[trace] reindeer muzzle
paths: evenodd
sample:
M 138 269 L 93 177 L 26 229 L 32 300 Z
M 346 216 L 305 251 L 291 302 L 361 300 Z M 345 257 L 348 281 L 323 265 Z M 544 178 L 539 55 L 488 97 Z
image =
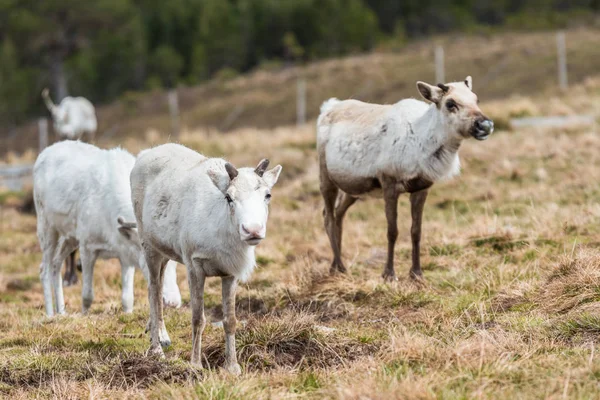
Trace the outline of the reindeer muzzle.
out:
M 485 118 L 487 119 L 478 119 L 474 124 L 472 129 L 471 134 L 475 139 L 480 140 L 484 140 L 488 138 L 491 133 L 493 133 L 494 128 L 494 124 L 492 120 Z

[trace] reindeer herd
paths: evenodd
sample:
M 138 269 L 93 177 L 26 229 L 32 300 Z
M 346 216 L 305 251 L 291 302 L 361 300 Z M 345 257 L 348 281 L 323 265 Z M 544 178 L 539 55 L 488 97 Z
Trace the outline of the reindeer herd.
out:
M 151 353 L 164 356 L 163 347 L 171 344 L 163 317 L 163 306 L 180 307 L 181 297 L 176 280 L 176 262 L 186 265 L 192 313 L 192 365 L 201 367 L 201 337 L 206 323 L 203 294 L 206 277 L 221 277 L 222 285 L 225 340 L 225 369 L 235 375 L 241 372 L 235 349 L 235 294 L 238 281 L 247 281 L 255 266 L 255 246 L 265 239 L 271 191 L 283 170 L 280 165 L 268 170 L 269 161 L 264 159 L 253 168 L 237 168 L 222 158 L 208 158 L 179 144 L 166 144 L 140 152 L 137 158 L 120 148 L 104 150 L 80 141 L 63 141 L 46 148 L 39 156 L 34 167 L 34 200 L 37 213 L 37 232 L 43 254 L 40 271 L 47 317 L 65 312 L 60 270 L 63 262 L 78 248 L 82 267 L 82 313 L 87 313 L 93 301 L 93 270 L 97 258 L 118 258 L 122 268 L 122 303 L 124 313 L 133 312 L 133 287 L 135 266 L 141 270 L 148 285 Z M 479 108 L 470 76 L 463 81 L 434 86 L 417 81 L 418 90 L 426 102 L 408 98 L 392 105 L 380 105 L 351 100 L 330 99 L 323 104 L 317 122 L 317 144 L 320 172 L 320 188 L 324 201 L 324 223 L 333 253 L 331 273 L 347 272 L 341 258 L 343 218 L 350 206 L 363 196 L 383 196 L 387 223 L 388 255 L 383 274 L 385 280 L 395 280 L 394 248 L 397 237 L 397 205 L 399 194 L 409 193 L 411 206 L 412 278 L 421 279 L 420 250 L 422 213 L 429 189 L 435 182 L 455 176 L 461 171 L 458 151 L 464 138 L 484 140 L 493 132 L 493 123 Z M 57 131 L 65 138 L 78 139 L 85 133 L 96 132 L 96 121 L 92 104 L 81 98 L 67 98 L 56 107 L 45 90 L 42 95 L 52 114 Z

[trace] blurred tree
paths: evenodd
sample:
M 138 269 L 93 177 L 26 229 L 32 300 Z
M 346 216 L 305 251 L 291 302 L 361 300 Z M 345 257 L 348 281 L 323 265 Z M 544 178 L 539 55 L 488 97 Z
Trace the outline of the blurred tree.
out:
M 188 81 L 193 84 L 207 79 L 209 78 L 209 74 L 208 65 L 205 47 L 202 43 L 198 43 L 192 48 L 192 53 L 190 71 L 188 77 Z
M 158 77 L 162 83 L 163 86 L 172 87 L 176 85 L 179 76 L 183 68 L 183 58 L 179 55 L 175 49 L 167 45 L 162 45 L 155 49 L 150 60 L 150 65 L 151 73 Z
M 234 2 L 226 0 L 204 0 L 199 17 L 199 30 L 197 40 L 203 44 L 205 55 L 204 62 L 206 68 L 211 74 L 224 67 L 228 67 L 237 70 L 244 66 L 245 56 L 244 42 L 242 36 L 239 10 Z
M 286 32 L 283 37 L 283 43 L 285 54 L 285 58 L 289 61 L 293 62 L 301 59 L 304 54 L 304 49 L 299 44 L 295 36 L 292 32 Z
M 371 49 L 379 40 L 393 37 L 400 43 L 411 38 L 450 31 L 478 29 L 482 26 L 505 26 L 511 29 L 546 29 L 566 26 L 572 18 L 593 22 L 600 8 L 599 0 L 299 0 L 79 0 L 0 0 L 0 122 L 18 123 L 28 116 L 41 111 L 40 89 L 51 83 L 54 97 L 60 99 L 70 90 L 98 102 L 110 101 L 128 90 L 160 86 L 174 86 L 183 82 L 193 84 L 215 76 L 228 77 L 266 63 L 281 65 L 281 61 L 296 62 Z
M 176 52 L 183 63 L 179 74 L 185 76 L 190 75 L 194 68 L 194 64 L 199 55 L 194 56 L 195 49 L 199 45 L 197 41 L 198 27 L 198 18 L 204 0 L 136 0 L 147 42 L 147 49 L 149 53 L 154 53 L 160 46 L 167 46 Z
M 91 2 L 84 2 L 77 0 L 25 0 L 15 4 L 8 11 L 8 30 L 12 39 L 18 42 L 19 47 L 25 56 L 30 58 L 42 56 L 42 63 L 48 67 L 50 72 L 50 79 L 57 101 L 68 95 L 67 74 L 65 66 L 66 59 L 92 44 L 95 36 L 103 30 L 112 30 L 127 22 L 133 15 L 134 8 L 128 0 L 98 0 Z
M 11 127 L 23 121 L 28 104 L 32 94 L 32 81 L 33 71 L 26 69 L 20 68 L 19 61 L 16 49 L 13 43 L 6 37 L 0 45 L 0 120 L 5 121 Z
M 374 44 L 378 32 L 376 14 L 360 0 L 321 0 L 314 3 L 318 3 L 316 19 L 320 39 L 311 45 L 315 54 L 321 56 L 331 54 L 338 55 L 346 52 L 360 50 L 367 50 Z
M 366 4 L 376 13 L 380 29 L 385 33 L 390 34 L 394 32 L 399 18 L 402 18 L 401 12 L 403 9 L 402 1 L 376 0 L 366 0 Z

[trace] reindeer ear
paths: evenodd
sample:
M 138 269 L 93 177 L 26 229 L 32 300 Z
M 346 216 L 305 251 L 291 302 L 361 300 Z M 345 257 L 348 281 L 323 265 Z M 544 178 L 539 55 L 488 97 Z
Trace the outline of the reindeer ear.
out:
M 467 76 L 464 82 L 467 87 L 472 91 L 472 78 L 471 76 Z
M 255 172 L 258 176 L 262 177 L 265 171 L 269 164 L 269 160 L 267 159 L 262 159 L 259 163 L 257 167 L 255 168 Z
M 128 239 L 131 239 L 136 233 L 137 235 L 137 223 L 135 222 L 125 222 L 123 218 L 122 217 L 118 217 L 117 221 L 119 225 L 118 229 L 120 233 Z
M 265 172 L 263 175 L 263 178 L 266 183 L 270 189 L 275 185 L 277 181 L 282 170 L 282 169 L 281 165 L 277 165 L 277 166 L 270 170 Z
M 438 104 L 441 99 L 442 99 L 444 92 L 440 87 L 433 86 L 421 81 L 417 81 L 417 87 L 419 91 L 423 98 L 433 103 Z
M 214 185 L 218 189 L 225 195 L 229 186 L 231 182 L 230 178 L 225 176 L 222 172 L 212 168 L 207 171 L 208 175 Z
M 121 217 L 119 216 L 117 220 L 118 224 L 122 227 L 126 228 L 131 229 L 137 228 L 137 223 L 135 222 L 126 222 L 123 217 Z

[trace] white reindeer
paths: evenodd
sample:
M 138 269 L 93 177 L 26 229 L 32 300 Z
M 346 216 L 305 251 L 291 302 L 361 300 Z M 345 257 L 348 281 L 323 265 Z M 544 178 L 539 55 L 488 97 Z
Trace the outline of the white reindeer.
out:
M 225 160 L 218 158 L 207 158 L 192 150 L 178 144 L 165 144 L 140 154 L 131 174 L 131 188 L 135 214 L 149 270 L 149 297 L 151 312 L 151 352 L 164 356 L 161 346 L 167 346 L 171 343 L 164 323 L 160 298 L 164 265 L 169 258 L 185 264 L 187 268 L 192 308 L 192 346 L 191 361 L 193 365 L 201 367 L 201 337 L 205 324 L 203 295 L 205 278 L 215 276 L 221 277 L 222 283 L 224 326 L 226 340 L 225 355 L 225 369 L 235 374 L 242 372 L 236 358 L 235 343 L 236 318 L 235 313 L 235 293 L 238 280 L 244 281 L 248 279 L 255 265 L 255 246 L 265 237 L 271 189 L 275 184 L 282 169 L 279 165 L 265 173 L 269 160 L 262 160 L 256 168 L 242 168 L 238 170 Z
M 129 175 L 136 159 L 123 149 L 104 150 L 79 141 L 63 141 L 46 148 L 39 156 L 34 166 L 34 200 L 37 213 L 37 232 L 43 254 L 40 273 L 43 288 L 46 312 L 48 316 L 65 313 L 60 267 L 67 256 L 79 247 L 83 273 L 82 304 L 83 313 L 87 312 L 93 300 L 93 269 L 97 258 L 119 258 L 122 268 L 122 304 L 125 312 L 132 312 L 133 305 L 134 266 L 139 266 L 147 280 L 147 268 L 137 232 L 130 193 Z M 169 297 L 164 300 L 166 304 L 178 307 L 182 300 L 175 281 L 175 263 L 169 263 L 173 272 L 168 274 L 169 278 L 165 292 Z M 55 308 L 52 298 L 54 292 Z
M 458 175 L 460 171 L 458 150 L 463 140 L 469 137 L 484 141 L 493 131 L 493 122 L 480 111 L 477 97 L 472 90 L 472 80 L 470 76 L 463 81 L 433 86 L 423 82 L 417 82 L 417 87 L 421 95 L 432 104 L 412 99 L 405 99 L 393 105 L 370 104 L 354 100 L 344 100 L 330 99 L 323 104 L 317 123 L 317 142 L 320 170 L 320 188 L 324 201 L 324 222 L 334 257 L 330 272 L 345 272 L 346 268 L 341 260 L 342 226 L 344 216 L 349 207 L 360 197 L 366 195 L 383 195 L 387 222 L 388 252 L 387 261 L 382 277 L 387 280 L 395 280 L 394 263 L 394 248 L 398 233 L 397 224 L 397 205 L 399 194 L 410 192 L 412 223 L 411 233 L 412 245 L 412 266 L 409 276 L 421 279 L 420 248 L 422 214 L 429 187 L 435 182 Z
M 62 100 L 58 106 L 53 103 L 49 95 L 49 91 L 47 88 L 42 91 L 42 97 L 46 105 L 52 116 L 55 131 L 61 140 L 79 140 L 87 133 L 89 142 L 93 141 L 97 127 L 97 123 L 94 106 L 88 100 L 82 97 L 67 97 Z M 66 267 L 63 281 L 63 285 L 70 286 L 77 283 L 77 278 L 75 258 L 75 252 L 72 252 L 66 260 Z M 77 267 L 82 268 L 79 264 Z
M 54 128 L 61 140 L 69 139 L 70 140 L 78 140 L 82 138 L 84 134 L 88 134 L 88 141 L 92 141 L 95 135 L 97 128 L 97 121 L 94 107 L 91 102 L 82 97 L 66 97 L 61 101 L 59 105 L 55 105 L 51 99 L 47 88 L 42 91 L 42 97 L 48 109 L 51 113 L 54 125 Z

